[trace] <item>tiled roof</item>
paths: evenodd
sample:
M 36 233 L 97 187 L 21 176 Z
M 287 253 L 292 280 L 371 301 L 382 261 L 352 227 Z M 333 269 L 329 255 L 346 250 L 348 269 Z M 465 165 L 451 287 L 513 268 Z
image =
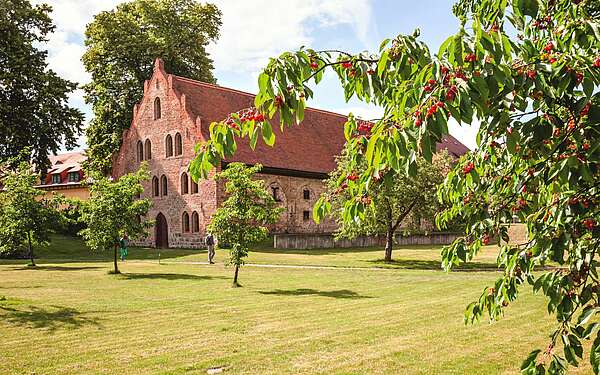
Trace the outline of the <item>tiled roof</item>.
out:
M 238 140 L 238 148 L 234 156 L 226 161 L 230 162 L 237 161 L 250 164 L 259 163 L 266 167 L 288 169 L 307 172 L 328 173 L 336 168 L 335 156 L 340 154 L 345 142 L 343 131 L 343 126 L 348 116 L 322 110 L 306 108 L 304 120 L 299 126 L 285 127 L 282 133 L 278 126 L 279 122 L 276 117 L 272 123 L 276 137 L 276 142 L 274 146 L 270 147 L 259 141 L 255 150 L 250 149 L 247 139 Z M 254 95 L 244 92 L 173 75 L 172 80 L 174 89 L 180 93 L 184 93 L 189 104 L 188 109 L 202 120 L 201 133 L 206 140 L 209 136 L 209 123 L 223 120 L 231 113 L 253 106 L 254 100 Z M 438 145 L 438 150 L 445 148 L 452 154 L 459 156 L 469 151 L 464 145 L 451 136 L 446 136 L 443 143 Z

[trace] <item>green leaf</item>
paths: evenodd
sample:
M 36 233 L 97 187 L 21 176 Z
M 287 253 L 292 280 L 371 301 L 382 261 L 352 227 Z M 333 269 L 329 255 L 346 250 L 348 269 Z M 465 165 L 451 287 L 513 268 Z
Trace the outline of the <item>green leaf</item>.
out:
M 534 18 L 536 17 L 539 9 L 539 5 L 537 0 L 518 0 L 517 3 L 520 12 L 524 15 L 528 15 Z
M 387 64 L 389 57 L 389 50 L 384 50 L 386 51 L 383 51 L 380 57 L 378 64 L 377 72 L 377 76 L 381 78 L 383 74 L 387 69 Z
M 594 90 L 594 84 L 592 80 L 588 77 L 587 77 L 583 80 L 582 85 L 583 83 L 583 90 L 585 94 L 588 98 L 591 98 L 592 95 Z
M 590 361 L 594 374 L 598 375 L 600 372 L 600 332 L 599 332 L 596 337 L 592 345 L 590 353 Z
M 273 132 L 272 127 L 269 121 L 264 121 L 262 125 L 262 136 L 265 143 L 270 146 L 273 146 L 275 142 L 275 135 Z

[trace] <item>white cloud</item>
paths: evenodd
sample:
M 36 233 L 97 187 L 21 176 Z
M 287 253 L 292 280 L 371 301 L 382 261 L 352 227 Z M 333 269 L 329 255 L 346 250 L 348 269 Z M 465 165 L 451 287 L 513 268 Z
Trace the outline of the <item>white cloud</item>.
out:
M 32 4 L 48 3 L 53 9 L 51 16 L 56 26 L 55 32 L 50 35 L 47 46 L 49 54 L 48 62 L 50 67 L 62 77 L 80 83 L 86 83 L 90 81 L 90 76 L 85 70 L 81 61 L 81 57 L 85 50 L 83 44 L 83 35 L 85 30 L 85 26 L 91 21 L 94 15 L 102 11 L 111 9 L 122 0 L 104 0 L 100 1 L 90 0 L 33 0 Z
M 371 17 L 371 8 L 368 0 L 330 0 L 326 1 L 312 0 L 268 0 L 246 1 L 216 0 L 216 4 L 223 13 L 223 24 L 219 40 L 208 48 L 218 70 L 240 72 L 254 72 L 263 67 L 271 56 L 275 56 L 283 51 L 297 48 L 302 45 L 310 45 L 317 38 L 314 34 L 315 28 L 321 29 L 345 24 L 353 29 L 357 38 L 365 42 Z

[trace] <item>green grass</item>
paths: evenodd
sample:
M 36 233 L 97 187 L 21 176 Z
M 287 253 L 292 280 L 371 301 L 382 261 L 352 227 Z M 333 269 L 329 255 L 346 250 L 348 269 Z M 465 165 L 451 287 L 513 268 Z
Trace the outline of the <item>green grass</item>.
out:
M 205 252 L 186 250 L 162 250 L 161 256 L 168 264 L 157 264 L 154 249 L 131 249 L 129 261 L 120 264 L 123 275 L 107 275 L 110 265 L 107 254 L 90 254 L 80 242 L 60 237 L 49 250 L 39 251 L 38 268 L 24 268 L 25 261 L 0 261 L 0 315 L 0 373 L 145 373 L 204 374 L 211 367 L 226 367 L 226 373 L 271 374 L 293 373 L 352 374 L 376 373 L 471 374 L 517 373 L 520 363 L 531 349 L 547 346 L 547 335 L 554 326 L 553 320 L 546 315 L 544 297 L 532 295 L 526 287 L 521 298 L 508 309 L 505 318 L 490 325 L 485 322 L 471 326 L 462 324 L 463 308 L 498 276 L 495 272 L 455 272 L 447 274 L 438 270 L 439 249 L 405 248 L 394 251 L 398 269 L 319 269 L 244 267 L 240 272 L 241 288 L 231 288 L 232 269 L 221 265 L 227 251 L 218 250 L 219 262 L 213 266 L 183 263 L 187 261 L 205 260 Z M 351 250 L 289 251 L 282 254 L 266 249 L 251 253 L 251 262 L 257 263 L 367 267 L 378 266 L 382 250 Z M 476 262 L 493 264 L 493 252 L 488 248 Z M 589 373 L 589 366 L 585 365 L 579 373 Z

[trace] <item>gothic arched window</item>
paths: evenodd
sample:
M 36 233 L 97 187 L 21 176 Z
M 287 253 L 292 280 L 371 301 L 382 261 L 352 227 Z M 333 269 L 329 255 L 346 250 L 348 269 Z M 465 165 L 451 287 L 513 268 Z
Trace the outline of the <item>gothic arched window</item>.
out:
M 187 173 L 183 173 L 181 176 L 181 194 L 188 194 L 189 192 L 188 177 Z
M 151 141 L 148 139 L 146 139 L 145 144 L 144 150 L 145 156 L 145 160 L 150 160 L 152 157 L 151 145 Z
M 161 117 L 161 105 L 160 98 L 156 97 L 154 101 L 154 120 L 160 119 Z
M 175 138 L 175 156 L 183 155 L 182 154 L 182 138 L 180 133 L 176 133 Z
M 199 231 L 199 216 L 197 212 L 195 210 L 192 214 L 192 232 L 194 233 L 198 233 Z
M 173 140 L 171 136 L 172 135 L 167 135 L 165 141 L 165 142 L 166 157 L 172 157 L 173 155 Z
M 167 179 L 165 175 L 162 175 L 161 178 L 161 195 L 163 196 L 167 196 L 168 194 L 168 192 Z
M 185 233 L 190 232 L 190 221 L 189 214 L 186 212 L 185 211 L 182 215 L 182 231 Z
M 157 177 L 155 175 L 152 180 L 152 194 L 154 197 L 158 197 L 159 195 L 159 181 Z
M 143 144 L 141 140 L 138 140 L 136 145 L 137 161 L 140 162 L 144 160 L 144 151 Z

